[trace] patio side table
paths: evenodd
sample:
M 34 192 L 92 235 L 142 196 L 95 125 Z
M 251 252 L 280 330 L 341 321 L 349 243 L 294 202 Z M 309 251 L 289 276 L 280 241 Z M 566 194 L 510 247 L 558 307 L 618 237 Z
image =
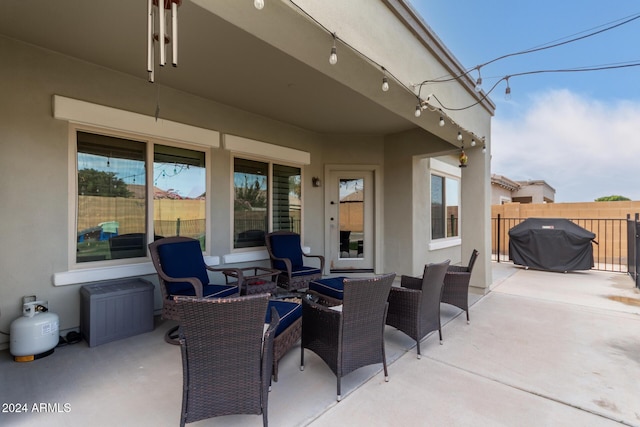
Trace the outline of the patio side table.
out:
M 264 293 L 269 293 L 273 295 L 276 293 L 277 283 L 277 278 L 280 273 L 280 270 L 262 267 L 248 267 L 240 269 L 243 279 L 241 283 L 238 285 L 238 276 L 235 271 L 225 271 L 226 283 L 232 285 L 237 285 L 240 287 L 240 295 L 248 295 Z

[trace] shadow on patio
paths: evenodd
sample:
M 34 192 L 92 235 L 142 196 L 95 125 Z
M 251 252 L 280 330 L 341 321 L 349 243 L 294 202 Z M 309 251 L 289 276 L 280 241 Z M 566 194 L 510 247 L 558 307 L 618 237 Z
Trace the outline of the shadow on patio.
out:
M 494 264 L 494 286 L 486 297 L 476 297 L 470 310 L 471 324 L 467 325 L 460 309 L 443 305 L 443 346 L 439 345 L 436 333 L 423 341 L 423 359 L 417 360 L 412 339 L 388 326 L 385 335 L 390 381 L 386 384 L 377 364 L 354 372 L 343 378 L 343 401 L 335 401 L 335 376 L 315 354 L 305 351 L 305 371 L 299 371 L 299 343 L 280 362 L 279 381 L 274 384 L 269 399 L 269 421 L 272 426 L 399 425 L 415 424 L 444 425 L 640 425 L 640 380 L 640 297 L 630 278 L 623 274 L 593 271 L 564 274 L 521 269 L 508 263 Z M 179 347 L 166 344 L 162 334 L 174 323 L 157 321 L 155 331 L 91 348 L 85 342 L 56 349 L 52 355 L 30 363 L 14 363 L 7 351 L 0 352 L 1 424 L 13 426 L 47 425 L 52 426 L 167 426 L 178 425 L 181 403 L 182 371 Z M 235 415 L 207 420 L 189 425 L 261 426 L 261 416 Z M 6 414 L 8 404 L 26 405 L 27 413 Z

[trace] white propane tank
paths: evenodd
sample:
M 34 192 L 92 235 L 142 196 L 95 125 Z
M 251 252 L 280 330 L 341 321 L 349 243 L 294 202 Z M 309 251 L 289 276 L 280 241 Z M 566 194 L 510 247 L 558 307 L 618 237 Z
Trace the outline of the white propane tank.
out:
M 59 316 L 48 311 L 48 303 L 45 301 L 31 301 L 23 304 L 23 317 L 17 318 L 11 323 L 10 330 L 10 353 L 14 356 L 14 360 L 20 362 L 32 361 L 39 358 L 47 356 L 53 352 L 59 341 Z

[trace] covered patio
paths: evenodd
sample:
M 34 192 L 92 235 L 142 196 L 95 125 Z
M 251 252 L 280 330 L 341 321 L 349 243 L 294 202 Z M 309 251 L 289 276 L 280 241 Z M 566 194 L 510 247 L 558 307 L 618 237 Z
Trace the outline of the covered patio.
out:
M 335 375 L 312 353 L 307 351 L 305 371 L 299 371 L 299 343 L 280 362 L 279 381 L 274 383 L 269 398 L 269 421 L 272 426 L 405 425 L 497 426 L 581 425 L 586 426 L 640 425 L 637 399 L 640 394 L 640 373 L 638 331 L 640 327 L 640 296 L 626 274 L 592 271 L 565 274 L 522 269 L 509 263 L 492 263 L 493 290 L 483 297 L 475 295 L 470 311 L 471 323 L 467 325 L 462 311 L 445 305 L 442 312 L 444 345 L 439 345 L 437 334 L 431 334 L 423 343 L 423 358 L 417 360 L 411 339 L 388 326 L 385 332 L 390 381 L 386 384 L 377 365 L 355 371 L 343 379 L 343 401 L 335 402 Z M 163 333 L 172 323 L 159 321 L 152 332 L 90 348 L 83 342 L 56 349 L 53 355 L 28 363 L 14 363 L 7 351 L 0 352 L 0 400 L 4 403 L 27 404 L 27 413 L 0 413 L 0 424 L 8 426 L 46 425 L 53 426 L 170 426 L 178 424 L 181 401 L 182 372 L 179 348 L 163 342 Z M 191 425 L 261 426 L 261 416 L 225 416 Z M 33 411 L 34 404 L 43 411 Z
M 23 297 L 31 294 L 55 307 L 62 331 L 78 330 L 80 314 L 79 290 L 84 284 L 113 279 L 142 278 L 154 283 L 154 309 L 157 314 L 162 305 L 156 278 L 146 247 L 156 238 L 181 234 L 200 239 L 207 264 L 244 267 L 268 265 L 267 252 L 259 237 L 268 232 L 291 228 L 300 233 L 305 250 L 326 256 L 325 275 L 341 270 L 374 273 L 420 274 L 425 263 L 448 259 L 453 263 L 465 263 L 474 248 L 481 252 L 470 284 L 480 294 L 490 286 L 490 195 L 491 119 L 495 106 L 486 96 L 474 90 L 475 82 L 406 0 L 349 1 L 271 0 L 259 11 L 250 0 L 183 0 L 178 8 L 178 66 L 153 64 L 153 84 L 147 69 L 147 1 L 94 2 L 25 0 L 6 4 L 0 17 L 0 47 L 6 66 L 0 68 L 0 79 L 6 83 L 0 105 L 4 125 L 0 127 L 1 165 L 9 184 L 2 189 L 5 206 L 0 229 L 7 243 L 0 257 L 0 270 L 13 279 L 0 284 L 0 331 L 8 331 L 11 321 L 21 315 Z M 364 186 L 363 228 L 354 229 L 354 255 L 345 257 L 340 249 L 339 188 L 348 182 Z M 135 237 L 135 250 L 116 253 L 116 237 Z M 446 74 L 461 76 L 454 81 L 441 84 L 419 84 Z M 451 106 L 474 107 L 446 111 L 430 93 L 437 87 L 437 99 Z M 339 61 L 331 65 L 328 55 L 335 41 Z M 463 144 L 468 160 L 464 168 L 458 166 Z M 113 226 L 111 231 L 90 232 L 105 223 Z M 258 182 L 257 194 L 239 194 Z M 0 349 L 9 346 L 7 336 L 0 336 Z M 200 174 L 182 182 L 186 170 Z M 99 192 L 98 180 L 110 183 Z M 382 90 L 383 77 L 390 88 Z

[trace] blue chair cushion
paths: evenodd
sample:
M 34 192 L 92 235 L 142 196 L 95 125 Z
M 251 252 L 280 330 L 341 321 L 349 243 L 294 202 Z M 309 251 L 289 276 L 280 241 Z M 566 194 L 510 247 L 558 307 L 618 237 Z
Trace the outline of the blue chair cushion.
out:
M 288 258 L 291 262 L 293 269 L 303 266 L 303 258 L 300 239 L 300 236 L 296 234 L 276 235 L 270 237 L 271 241 L 271 249 L 276 258 Z M 274 268 L 286 271 L 286 266 L 284 262 L 276 260 L 273 265 Z
M 344 292 L 344 281 L 345 277 L 336 277 L 332 278 L 329 278 L 312 281 L 309 284 L 309 289 L 332 298 L 342 300 Z
M 305 276 L 315 274 L 320 274 L 321 270 L 320 269 L 315 267 L 299 266 L 292 269 L 292 277 L 303 276 Z
M 302 316 L 302 305 L 294 302 L 275 300 L 269 300 L 267 313 L 265 319 L 265 323 L 270 323 L 271 319 L 271 307 L 275 307 L 280 319 L 280 323 L 276 329 L 275 336 L 277 336 Z
M 163 271 L 169 276 L 175 278 L 195 277 L 199 279 L 203 285 L 209 284 L 209 278 L 204 261 L 200 244 L 197 240 L 192 241 L 179 242 L 161 245 L 157 248 Z M 167 283 L 167 290 L 169 295 L 196 295 L 188 292 L 194 292 L 192 285 L 187 282 L 176 282 L 174 283 Z

